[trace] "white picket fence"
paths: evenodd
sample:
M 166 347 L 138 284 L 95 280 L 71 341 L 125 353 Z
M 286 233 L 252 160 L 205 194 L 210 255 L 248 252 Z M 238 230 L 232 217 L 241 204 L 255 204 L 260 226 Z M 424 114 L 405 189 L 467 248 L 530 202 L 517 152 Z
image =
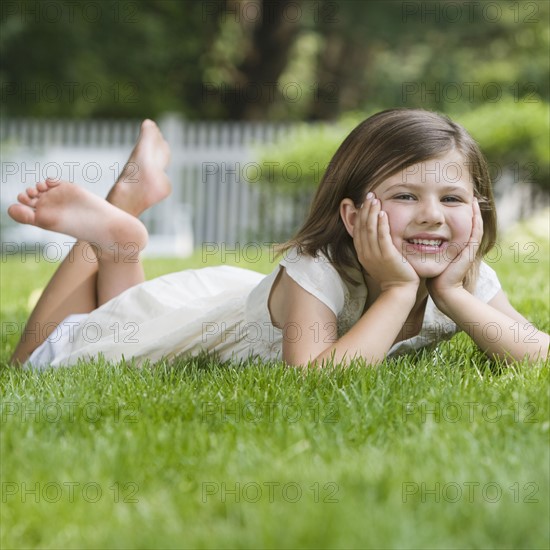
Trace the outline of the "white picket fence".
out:
M 243 123 L 189 122 L 169 114 L 157 121 L 171 148 L 172 155 L 168 173 L 173 185 L 173 193 L 168 199 L 150 209 L 141 217 L 150 231 L 149 255 L 187 255 L 196 247 L 206 243 L 223 244 L 229 249 L 250 241 L 268 242 L 289 236 L 304 216 L 303 200 L 299 205 L 288 197 L 272 192 L 249 180 L 258 180 L 259 171 L 267 169 L 258 162 L 257 148 L 289 134 L 293 125 L 280 123 Z M 68 179 L 102 196 L 106 194 L 120 172 L 134 144 L 139 131 L 139 121 L 86 121 L 9 119 L 0 124 L 0 142 L 2 146 L 1 201 L 2 242 L 44 243 L 53 241 L 61 243 L 71 242 L 66 236 L 59 236 L 28 226 L 20 226 L 12 222 L 6 214 L 6 209 L 20 191 L 47 177 Z

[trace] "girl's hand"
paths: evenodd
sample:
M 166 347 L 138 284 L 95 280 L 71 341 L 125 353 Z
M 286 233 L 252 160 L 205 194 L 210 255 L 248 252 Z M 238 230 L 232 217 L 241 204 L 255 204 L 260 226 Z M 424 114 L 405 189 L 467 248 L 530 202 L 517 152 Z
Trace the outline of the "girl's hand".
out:
M 442 296 L 448 291 L 463 287 L 463 281 L 468 271 L 475 261 L 477 252 L 483 235 L 483 222 L 478 202 L 475 198 L 472 205 L 473 213 L 472 231 L 468 242 L 461 252 L 457 255 L 440 275 L 431 279 L 426 282 L 429 293 L 435 299 Z
M 360 263 L 369 276 L 379 284 L 382 292 L 394 287 L 413 287 L 416 293 L 420 280 L 416 272 L 411 265 L 393 244 L 390 233 L 390 229 L 387 214 L 381 210 L 380 201 L 370 192 L 365 202 L 358 211 L 357 220 L 353 229 L 353 241 Z

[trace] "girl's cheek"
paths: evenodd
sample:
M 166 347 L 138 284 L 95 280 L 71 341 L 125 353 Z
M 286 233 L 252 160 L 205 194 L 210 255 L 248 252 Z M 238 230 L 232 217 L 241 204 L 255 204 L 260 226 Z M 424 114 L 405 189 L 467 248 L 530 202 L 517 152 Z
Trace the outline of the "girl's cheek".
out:
M 392 238 L 398 237 L 401 230 L 400 223 L 400 218 L 397 211 L 388 204 L 386 209 L 384 204 L 382 204 L 382 208 L 386 213 L 388 220 L 390 231 Z
M 469 209 L 463 209 L 465 210 L 458 215 L 454 216 L 451 223 L 455 233 L 457 241 L 460 241 L 460 244 L 465 246 L 468 242 L 472 231 L 473 225 L 473 220 Z
M 465 217 L 464 224 L 464 228 L 469 238 L 470 235 L 473 227 L 473 210 L 470 206 L 465 214 L 464 219 Z

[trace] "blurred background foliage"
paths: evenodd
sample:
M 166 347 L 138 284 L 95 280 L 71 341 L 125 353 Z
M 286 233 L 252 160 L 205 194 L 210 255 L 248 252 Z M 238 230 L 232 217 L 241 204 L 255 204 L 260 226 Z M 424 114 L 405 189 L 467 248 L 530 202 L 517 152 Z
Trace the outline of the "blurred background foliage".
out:
M 510 97 L 505 97 L 495 104 L 484 104 L 465 112 L 449 113 L 453 120 L 464 126 L 480 145 L 489 165 L 489 171 L 496 186 L 505 172 L 514 183 L 525 182 L 535 183 L 545 189 L 550 188 L 550 136 L 548 103 L 541 101 L 530 104 L 519 102 Z M 299 125 L 290 137 L 271 146 L 258 149 L 259 164 L 271 167 L 261 172 L 264 176 L 262 183 L 276 188 L 299 199 L 310 191 L 317 186 L 331 158 L 348 133 L 367 116 L 375 113 L 379 109 L 372 109 L 368 111 L 349 112 L 334 123 Z
M 304 174 L 314 162 L 324 165 L 351 125 L 374 111 L 396 107 L 420 107 L 446 113 L 467 127 L 487 153 L 491 161 L 525 173 L 528 178 L 547 185 L 549 160 L 549 1 L 469 0 L 442 1 L 332 0 L 105 0 L 89 2 L 6 0 L 2 3 L 1 51 L 2 116 L 74 118 L 155 118 L 166 112 L 176 112 L 190 120 L 211 120 L 331 122 L 328 131 L 316 127 L 266 153 L 272 158 L 275 150 L 288 160 L 294 156 L 303 166 Z M 319 180 L 313 167 L 311 181 L 306 178 L 299 183 L 306 186 Z

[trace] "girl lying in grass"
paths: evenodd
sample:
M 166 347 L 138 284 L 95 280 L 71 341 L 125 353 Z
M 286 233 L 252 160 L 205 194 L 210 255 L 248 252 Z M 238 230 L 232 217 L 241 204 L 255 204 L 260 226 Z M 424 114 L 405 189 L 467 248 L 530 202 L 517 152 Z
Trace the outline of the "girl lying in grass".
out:
M 356 127 L 337 150 L 321 182 L 306 221 L 294 238 L 279 247 L 283 259 L 270 275 L 227 266 L 182 271 L 145 282 L 139 254 L 147 244 L 147 231 L 137 216 L 170 194 L 170 184 L 165 173 L 170 151 L 155 123 L 146 119 L 127 166 L 138 166 L 137 180 L 131 181 L 125 169 L 105 200 L 68 182 L 47 180 L 20 194 L 8 212 L 14 220 L 74 236 L 78 240 L 50 281 L 30 317 L 11 361 L 36 367 L 73 364 L 79 359 L 102 355 L 110 361 L 133 358 L 139 363 L 206 351 L 218 353 L 221 360 L 255 357 L 282 359 L 290 365 L 322 365 L 329 361 L 347 364 L 358 356 L 373 364 L 390 356 L 437 343 L 463 329 L 487 355 L 507 360 L 535 360 L 548 357 L 549 336 L 535 329 L 508 301 L 493 270 L 481 260 L 496 240 L 496 213 L 487 165 L 476 143 L 463 128 L 443 116 L 423 110 L 396 109 L 377 113 Z

